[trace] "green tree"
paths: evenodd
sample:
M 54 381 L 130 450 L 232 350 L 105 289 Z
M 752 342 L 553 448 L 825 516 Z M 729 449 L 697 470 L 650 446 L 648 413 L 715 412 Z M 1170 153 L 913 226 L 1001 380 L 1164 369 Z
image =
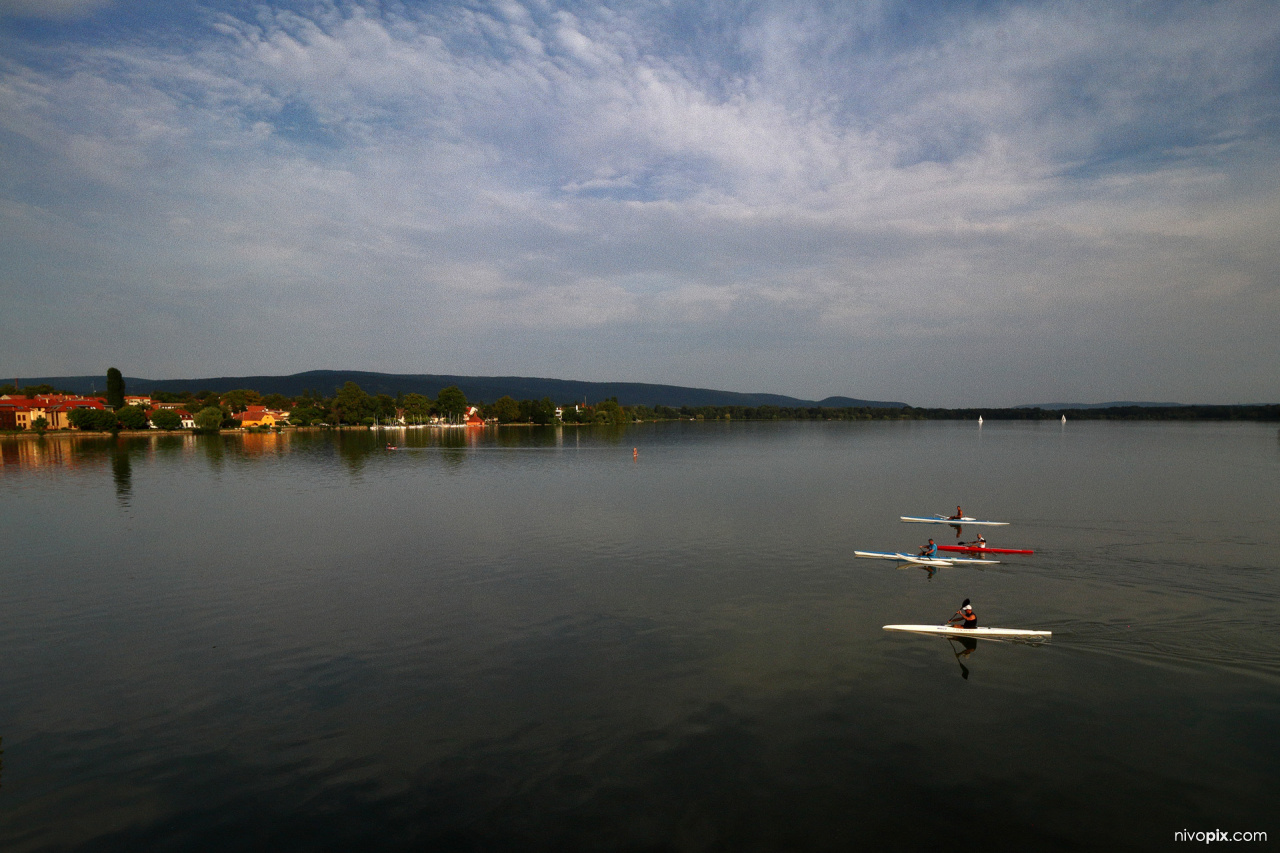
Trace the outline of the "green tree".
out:
M 101 431 L 109 431 L 113 432 L 119 429 L 120 424 L 115 412 L 108 409 L 101 409 L 99 410 L 92 410 L 92 424 L 89 428 Z
M 500 423 L 510 423 L 521 420 L 521 406 L 515 399 L 509 396 L 502 396 L 489 407 L 489 411 L 492 416 L 497 417 Z
M 118 409 L 124 406 L 125 384 L 122 374 L 116 367 L 108 368 L 106 379 L 107 383 L 107 404 L 113 408 Z
M 261 403 L 269 409 L 280 410 L 287 410 L 291 408 L 292 404 L 289 398 L 282 394 L 278 393 L 272 393 L 262 397 Z
M 602 401 L 595 406 L 594 413 L 592 418 L 593 422 L 617 425 L 623 425 L 631 422 L 631 415 L 618 404 L 616 397 Z
M 415 393 L 404 394 L 401 400 L 401 404 L 405 410 L 406 417 L 415 422 L 423 422 L 429 416 L 434 403 L 429 397 Z
M 291 410 L 289 416 L 289 422 L 296 426 L 308 426 L 323 419 L 323 415 L 322 411 L 314 407 L 308 406 L 301 406 Z
M 38 433 L 42 434 L 48 429 L 48 420 L 42 415 L 35 418 L 31 423 L 31 429 Z
M 217 406 L 207 406 L 199 411 L 194 418 L 197 429 L 204 431 L 212 432 L 216 431 L 220 428 L 223 418 L 223 410 Z
M 123 428 L 133 430 L 148 428 L 148 419 L 146 413 L 142 408 L 135 406 L 125 406 L 114 412 Z
M 456 385 L 444 388 L 439 393 L 437 400 L 436 407 L 440 414 L 452 418 L 460 416 L 468 409 L 468 402 L 464 393 Z
M 92 416 L 96 410 L 90 409 L 72 409 L 67 415 L 67 420 L 70 426 L 76 429 L 82 430 L 93 429 L 96 425 L 96 419 Z
M 388 395 L 384 394 L 379 394 L 370 400 L 374 410 L 373 415 L 381 421 L 386 421 L 397 417 L 397 407 L 396 400 Z
M 366 416 L 371 408 L 369 396 L 354 381 L 347 381 L 342 388 L 337 390 L 333 403 L 333 410 L 335 418 L 338 423 L 356 423 Z
M 531 419 L 534 423 L 543 425 L 553 423 L 556 419 L 556 406 L 549 397 L 545 397 L 533 404 L 531 414 Z
M 151 423 L 157 428 L 163 430 L 175 430 L 181 427 L 181 416 L 175 411 L 171 409 L 158 409 L 151 415 Z
M 245 412 L 249 405 L 258 404 L 262 401 L 258 392 L 251 389 L 234 389 L 223 394 L 221 400 L 222 405 L 230 408 L 233 413 Z

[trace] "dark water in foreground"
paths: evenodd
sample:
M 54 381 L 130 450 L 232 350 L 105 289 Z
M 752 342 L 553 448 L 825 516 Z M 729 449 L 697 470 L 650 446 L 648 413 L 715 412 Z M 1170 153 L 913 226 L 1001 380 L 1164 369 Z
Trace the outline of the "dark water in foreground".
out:
M 409 432 L 395 453 L 370 433 L 0 443 L 0 510 L 5 536 L 0 627 L 0 850 L 531 850 L 1170 849 L 1176 830 L 1264 831 L 1280 839 L 1280 437 L 1274 424 L 931 423 L 665 425 L 610 431 Z M 956 539 L 950 528 L 900 524 L 897 516 L 949 511 L 960 502 L 970 514 L 1012 522 L 985 532 L 992 545 L 1037 549 L 993 567 L 925 570 L 851 558 L 855 549 L 894 550 Z M 1053 630 L 1047 646 L 983 643 L 970 654 L 943 639 L 883 633 L 883 623 L 942 622 L 968 596 L 985 624 Z

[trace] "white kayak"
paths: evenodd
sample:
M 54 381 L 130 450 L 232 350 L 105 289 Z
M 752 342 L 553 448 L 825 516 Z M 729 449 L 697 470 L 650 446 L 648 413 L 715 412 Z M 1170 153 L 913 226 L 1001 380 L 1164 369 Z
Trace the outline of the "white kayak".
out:
M 993 639 L 1019 639 L 1030 640 L 1047 639 L 1051 637 L 1052 632 L 1021 629 L 982 627 L 969 629 L 943 625 L 887 625 L 882 628 L 887 631 L 903 632 L 932 635 Z
M 904 516 L 900 517 L 901 522 L 918 523 L 963 525 L 988 526 L 1008 526 L 1008 522 L 981 520 L 969 517 L 956 518 L 939 515 L 925 517 L 916 517 Z
M 884 552 L 854 551 L 855 557 L 878 559 L 893 559 L 905 562 L 929 566 L 949 567 L 958 564 L 997 564 L 999 560 L 976 558 L 958 557 L 932 558 L 898 552 Z

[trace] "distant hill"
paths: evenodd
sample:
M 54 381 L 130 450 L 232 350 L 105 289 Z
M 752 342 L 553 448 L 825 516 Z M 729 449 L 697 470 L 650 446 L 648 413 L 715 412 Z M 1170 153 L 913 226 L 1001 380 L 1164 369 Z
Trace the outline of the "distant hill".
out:
M 1159 402 L 1120 401 L 1116 402 L 1092 403 L 1053 403 L 1015 406 L 1011 408 L 1038 408 L 1048 410 L 1081 409 L 1096 409 L 1137 407 L 1173 408 L 1186 405 L 1181 403 Z
M 671 406 L 710 406 L 849 407 L 904 408 L 906 403 L 864 400 L 838 396 L 812 401 L 774 394 L 754 394 L 656 384 L 616 382 L 595 382 L 523 377 L 485 377 L 425 374 L 395 374 L 359 371 L 333 371 L 317 370 L 285 376 L 252 376 L 162 380 L 125 377 L 126 393 L 140 394 L 159 391 L 196 393 L 205 390 L 221 393 L 235 389 L 252 389 L 264 394 L 278 393 L 292 397 L 309 390 L 328 397 L 349 380 L 369 394 L 419 393 L 435 398 L 442 388 L 457 385 L 470 400 L 491 403 L 506 395 L 518 400 L 548 398 L 560 405 L 581 401 L 593 403 L 615 396 L 621 405 Z M 105 393 L 105 374 L 97 376 L 19 378 L 22 386 L 46 384 L 75 393 Z

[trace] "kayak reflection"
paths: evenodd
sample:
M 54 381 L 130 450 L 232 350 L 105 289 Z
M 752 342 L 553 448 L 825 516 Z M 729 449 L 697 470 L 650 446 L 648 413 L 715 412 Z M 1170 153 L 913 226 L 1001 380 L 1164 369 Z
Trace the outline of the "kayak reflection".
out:
M 949 637 L 948 639 L 952 646 L 953 652 L 959 665 L 961 670 L 962 678 L 968 680 L 970 672 L 961 659 L 969 657 L 977 648 L 977 638 L 953 638 Z

